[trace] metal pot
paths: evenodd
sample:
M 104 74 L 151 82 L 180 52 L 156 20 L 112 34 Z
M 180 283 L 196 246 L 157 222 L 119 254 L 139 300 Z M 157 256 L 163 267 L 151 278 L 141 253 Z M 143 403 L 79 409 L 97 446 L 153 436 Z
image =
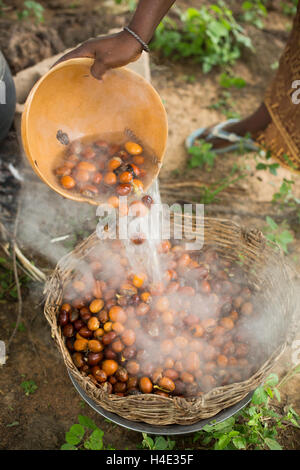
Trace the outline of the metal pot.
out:
M 78 384 L 70 372 L 68 372 L 71 380 L 74 386 L 84 401 L 85 401 L 99 414 L 113 422 L 127 429 L 150 434 L 163 435 L 180 435 L 192 433 L 200 430 L 205 426 L 212 423 L 217 424 L 229 418 L 245 407 L 251 400 L 253 392 L 250 392 L 246 397 L 236 404 L 223 410 L 213 417 L 207 419 L 203 419 L 198 422 L 191 425 L 180 425 L 176 424 L 172 425 L 160 426 L 151 425 L 146 423 L 132 421 L 121 417 L 114 413 L 108 412 L 93 401 Z
M 3 55 L 0 50 L 0 141 L 5 138 L 11 126 L 13 119 L 15 111 L 16 101 L 16 94 L 14 82 L 9 68 L 7 63 Z

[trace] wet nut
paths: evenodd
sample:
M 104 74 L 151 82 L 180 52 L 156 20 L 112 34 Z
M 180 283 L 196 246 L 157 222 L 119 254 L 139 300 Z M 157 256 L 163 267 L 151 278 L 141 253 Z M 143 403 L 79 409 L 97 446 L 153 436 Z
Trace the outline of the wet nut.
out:
M 71 189 L 75 187 L 76 185 L 75 179 L 70 176 L 66 175 L 67 176 L 62 176 L 61 180 L 60 181 L 62 186 L 66 189 Z
M 155 307 L 159 312 L 163 312 L 167 310 L 168 310 L 170 303 L 169 305 L 169 301 L 168 297 L 164 296 L 163 296 L 161 297 L 160 297 L 156 300 Z
M 62 304 L 61 308 L 61 312 L 63 312 L 70 313 L 72 309 L 71 305 L 67 303 L 63 303 L 65 304 Z
M 129 373 L 133 375 L 137 375 L 140 369 L 140 366 L 138 362 L 132 360 L 127 363 L 126 368 Z
M 112 327 L 113 323 L 108 321 L 109 322 L 106 322 L 103 326 L 103 328 L 106 333 L 111 331 L 112 329 Z
M 66 341 L 66 345 L 69 351 L 73 352 L 74 350 L 74 343 L 75 339 L 73 337 L 71 338 L 67 338 Z
M 200 362 L 199 355 L 195 352 L 189 352 L 186 358 L 186 370 L 189 372 L 193 372 L 200 368 Z
M 76 367 L 80 368 L 83 367 L 85 363 L 84 364 L 83 355 L 79 352 L 75 352 L 72 356 L 72 358 Z
M 218 365 L 221 367 L 226 367 L 228 363 L 228 359 L 226 355 L 222 354 L 218 356 L 217 361 Z
M 180 379 L 185 383 L 192 383 L 194 380 L 194 376 L 190 373 L 186 372 L 182 372 L 180 376 Z
M 142 148 L 139 144 L 130 141 L 125 143 L 125 150 L 130 154 L 135 156 L 141 154 L 143 150 Z
M 250 302 L 246 302 L 242 305 L 241 309 L 241 313 L 244 315 L 251 315 L 253 312 L 253 304 Z
M 102 369 L 98 366 L 97 365 L 93 367 L 92 370 L 91 369 L 93 375 L 98 382 L 106 382 L 107 378 L 107 374 L 104 369 Z M 104 362 L 106 362 L 105 360 Z
M 139 387 L 142 393 L 144 393 L 148 394 L 152 392 L 153 386 L 151 380 L 147 377 L 142 377 L 139 381 Z
M 81 337 L 87 338 L 91 338 L 93 336 L 93 332 L 86 326 L 84 326 L 78 331 L 80 332 L 78 332 Z
M 177 336 L 174 340 L 175 345 L 180 349 L 183 349 L 187 347 L 188 343 L 188 339 L 186 337 L 182 336 Z
M 102 342 L 105 346 L 110 344 L 115 340 L 117 336 L 116 332 L 112 331 L 108 331 L 110 332 L 104 334 L 102 337 Z
M 104 303 L 103 299 L 95 299 L 90 303 L 89 308 L 90 312 L 95 313 L 101 312 L 100 311 L 104 307 Z
M 110 359 L 114 360 L 117 359 L 117 353 L 111 349 L 105 348 L 104 351 L 104 355 L 106 359 Z
M 101 323 L 105 323 L 109 320 L 109 316 L 107 311 L 105 310 L 101 310 L 103 311 L 99 312 L 97 316 L 99 320 Z
M 212 318 L 207 318 L 202 321 L 202 325 L 204 329 L 207 333 L 211 333 L 215 328 L 217 325 L 216 320 Z
M 130 347 L 126 347 L 123 351 L 123 353 L 122 353 L 124 358 L 128 360 L 128 359 L 132 359 L 135 355 L 136 354 L 136 350 L 135 347 L 129 346 Z
M 127 388 L 126 383 L 120 382 L 115 382 L 117 383 L 113 385 L 113 389 L 116 394 L 123 393 L 126 391 Z M 124 396 L 123 394 L 121 395 L 118 396 Z
M 116 377 L 118 381 L 123 382 L 127 382 L 128 380 L 128 373 L 126 369 L 122 367 L 119 367 L 115 374 L 115 378 Z
M 101 352 L 96 353 L 92 352 L 90 352 L 87 357 L 88 359 L 88 363 L 90 366 L 94 366 L 98 364 L 103 358 L 103 353 Z
M 169 378 L 174 381 L 175 380 L 179 378 L 179 374 L 178 371 L 177 371 L 173 369 L 166 369 L 164 372 L 164 376 L 168 378 Z
M 68 338 L 72 337 L 74 334 L 74 328 L 72 324 L 70 323 L 69 323 L 64 326 L 62 332 L 63 330 L 63 335 Z
M 171 378 L 165 376 L 161 378 L 158 383 L 159 387 L 163 388 L 165 391 L 169 392 L 173 392 L 175 389 L 175 384 Z
M 119 184 L 116 189 L 117 194 L 120 196 L 126 196 L 130 194 L 132 190 L 132 188 L 131 184 L 127 183 L 122 183 L 124 184 Z
M 114 322 L 116 323 L 112 323 L 112 330 L 118 335 L 123 333 L 125 329 L 125 327 L 122 323 L 118 322 Z
M 88 341 L 88 349 L 92 352 L 97 353 L 103 351 L 104 347 L 102 343 L 96 339 L 93 339 Z
M 122 339 L 123 343 L 127 346 L 131 346 L 135 343 L 136 337 L 135 333 L 133 329 L 126 329 L 122 335 Z
M 136 388 L 138 385 L 138 378 L 136 377 L 129 377 L 127 381 L 127 388 L 129 389 Z
M 208 294 L 211 292 L 211 287 L 209 282 L 205 280 L 204 279 L 201 283 L 201 289 L 203 293 Z
M 61 311 L 59 314 L 58 318 L 58 322 L 61 327 L 62 327 L 68 324 L 69 322 L 69 316 L 67 312 L 65 311 Z
M 118 364 L 115 360 L 111 360 L 107 359 L 102 362 L 102 368 L 105 373 L 109 376 L 114 375 L 118 368 Z
M 161 351 L 165 354 L 169 354 L 172 350 L 174 348 L 174 344 L 173 341 L 169 340 L 170 339 L 166 339 L 161 342 L 160 347 Z
M 116 184 L 117 182 L 117 177 L 114 172 L 107 172 L 104 176 L 103 180 L 105 184 L 111 186 Z
M 135 274 L 132 281 L 133 285 L 137 288 L 141 288 L 143 285 L 146 279 L 146 274 L 144 273 L 137 273 L 139 274 Z
M 81 339 L 76 339 L 74 343 L 74 347 L 75 351 L 81 352 L 86 350 L 88 346 L 88 340 L 87 340 L 83 338 Z
M 232 319 L 233 318 L 227 317 L 223 317 L 220 321 L 220 325 L 224 327 L 227 330 L 232 330 L 234 327 L 234 323 Z
M 121 340 L 119 338 L 115 340 L 112 344 L 112 346 L 111 346 L 113 351 L 117 353 L 121 353 L 125 347 Z
M 79 317 L 79 311 L 76 309 L 72 310 L 69 314 L 69 319 L 71 323 L 75 322 Z
M 143 316 L 147 314 L 150 310 L 150 306 L 147 303 L 141 302 L 138 306 L 136 310 L 136 314 L 139 316 Z
M 115 305 L 116 306 L 112 306 L 109 311 L 109 317 L 112 322 L 114 322 L 125 323 L 127 319 L 127 316 L 124 310 L 119 306 Z
M 99 328 L 95 331 L 94 332 L 94 337 L 99 340 L 99 339 L 103 338 L 102 337 L 105 333 L 103 328 Z
M 204 329 L 202 325 L 198 324 L 194 326 L 193 325 L 191 332 L 192 330 L 193 336 L 194 336 L 198 338 L 198 337 L 202 337 L 204 334 Z
M 92 317 L 88 320 L 87 327 L 92 331 L 96 331 L 100 326 L 100 322 L 97 317 Z

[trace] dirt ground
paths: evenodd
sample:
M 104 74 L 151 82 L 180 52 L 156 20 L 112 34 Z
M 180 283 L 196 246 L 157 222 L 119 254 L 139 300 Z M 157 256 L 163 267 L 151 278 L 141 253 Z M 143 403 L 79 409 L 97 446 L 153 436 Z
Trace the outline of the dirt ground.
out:
M 64 434 L 77 419 L 78 414 L 90 415 L 105 433 L 105 442 L 119 449 L 136 449 L 141 440 L 141 435 L 109 423 L 95 413 L 85 404 L 72 386 L 60 356 L 51 339 L 49 328 L 42 311 L 43 294 L 41 285 L 30 283 L 23 290 L 22 322 L 26 330 L 18 332 L 11 346 L 8 362 L 0 371 L 0 449 L 58 449 L 64 441 Z M 192 181 L 208 184 L 218 181 L 230 172 L 234 163 L 238 164 L 240 173 L 246 169 L 247 176 L 224 190 L 221 194 L 221 201 L 206 208 L 207 215 L 226 217 L 247 226 L 264 227 L 266 214 L 279 219 L 283 214 L 275 210 L 270 202 L 273 194 L 284 177 L 291 179 L 290 173 L 282 168 L 275 177 L 266 171 L 257 171 L 253 153 L 242 156 L 226 154 L 218 158 L 212 172 L 186 169 L 186 153 L 183 143 L 187 135 L 193 130 L 225 119 L 221 112 L 208 108 L 219 99 L 221 91 L 218 81 L 219 69 L 203 76 L 201 68 L 190 63 L 176 64 L 152 54 L 151 61 L 152 82 L 162 97 L 167 111 L 170 129 L 168 147 L 160 177 L 161 192 L 164 201 L 169 202 L 190 200 L 190 193 L 183 188 L 174 190 L 174 184 Z M 72 46 L 94 35 L 105 33 L 110 29 L 125 24 L 130 14 L 119 7 L 114 7 L 113 1 L 97 2 L 90 0 L 73 2 L 62 0 L 40 1 L 45 7 L 45 22 L 41 27 L 15 21 L 15 9 L 23 3 L 17 0 L 9 2 L 10 7 L 0 19 L 0 43 L 14 73 L 60 51 Z M 262 31 L 250 25 L 246 28 L 254 44 L 255 52 L 244 55 L 233 68 L 233 72 L 246 80 L 247 86 L 240 90 L 232 90 L 232 96 L 236 109 L 242 117 L 255 110 L 263 98 L 264 90 L 274 75 L 271 65 L 278 60 L 288 36 L 287 26 L 291 21 L 276 9 L 269 13 Z M 6 340 L 11 334 L 16 317 L 16 302 L 8 301 L 0 304 L 0 338 Z M 283 388 L 283 405 L 290 403 L 300 412 L 299 380 L 297 376 Z M 300 449 L 300 433 L 289 432 L 279 438 L 286 449 Z M 38 387 L 33 395 L 26 396 L 20 385 L 24 380 L 34 380 Z M 8 140 L 6 155 L 14 156 L 19 152 L 13 130 Z M 291 247 L 290 259 L 300 254 L 300 236 L 295 229 L 295 241 Z M 289 352 L 276 368 L 282 376 L 290 365 L 291 358 Z M 176 439 L 178 448 L 194 448 L 190 437 Z M 178 6 L 199 5 L 198 1 L 180 1 Z M 296 195 L 300 197 L 300 178 L 295 178 Z M 227 2 L 233 6 L 238 2 Z M 280 2 L 273 2 L 276 7 Z

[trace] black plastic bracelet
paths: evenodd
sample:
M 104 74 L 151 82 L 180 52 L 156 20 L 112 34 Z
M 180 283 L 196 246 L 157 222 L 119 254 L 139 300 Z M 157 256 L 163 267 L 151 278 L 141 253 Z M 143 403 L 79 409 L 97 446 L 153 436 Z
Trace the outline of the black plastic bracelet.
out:
M 129 28 L 127 27 L 122 28 L 129 33 L 143 46 L 143 50 L 149 53 L 150 51 L 150 49 L 148 45 L 133 31 Z

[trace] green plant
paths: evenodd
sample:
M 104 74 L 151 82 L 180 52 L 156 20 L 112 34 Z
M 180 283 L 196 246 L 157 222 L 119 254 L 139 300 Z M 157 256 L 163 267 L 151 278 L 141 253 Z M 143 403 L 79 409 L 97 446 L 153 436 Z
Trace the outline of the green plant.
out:
M 2 0 L 0 0 L 0 16 L 2 16 L 4 12 L 5 4 Z
M 264 5 L 265 2 L 261 0 L 253 0 L 251 1 L 247 1 L 243 2 L 242 7 L 243 13 L 241 16 L 241 20 L 245 22 L 250 23 L 257 27 L 257 28 L 262 29 L 264 26 L 264 22 L 263 24 L 262 18 L 265 18 L 267 15 L 267 10 L 265 4 Z
M 114 0 L 116 4 L 124 4 L 128 7 L 129 11 L 134 11 L 136 7 L 137 1 L 138 0 Z
M 179 23 L 167 17 L 161 22 L 156 31 L 154 40 L 152 44 L 152 48 L 158 50 L 166 57 L 171 57 L 175 60 L 191 58 L 197 63 L 201 63 L 204 73 L 208 72 L 215 66 L 219 65 L 232 64 L 240 57 L 242 47 L 252 49 L 251 39 L 244 34 L 244 30 L 236 21 L 231 11 L 222 0 L 218 4 L 214 4 L 208 7 L 203 6 L 199 9 L 193 8 L 189 8 L 180 14 Z
M 290 406 L 283 416 L 276 412 L 271 404 L 271 400 L 275 399 L 280 402 L 280 393 L 277 386 L 279 377 L 275 374 L 271 374 L 262 386 L 258 387 L 254 393 L 250 404 L 243 410 L 238 413 L 234 416 L 218 424 L 214 424 L 205 426 L 202 431 L 196 432 L 192 442 L 200 441 L 201 445 L 213 450 L 238 450 L 242 449 L 253 450 L 261 450 L 266 449 L 277 450 L 281 450 L 282 448 L 278 441 L 278 430 L 285 430 L 289 425 L 299 428 L 300 417 Z
M 298 220 L 298 225 L 300 222 L 300 199 L 295 196 L 293 192 L 293 187 L 295 183 L 293 180 L 289 180 L 284 178 L 278 191 L 274 193 L 272 198 L 272 202 L 278 204 L 282 210 L 288 207 L 292 208 L 295 212 Z
M 214 164 L 215 159 L 218 155 L 212 150 L 212 144 L 205 141 L 205 140 L 200 139 L 195 142 L 195 145 L 189 148 L 188 152 L 191 157 L 188 161 L 188 166 L 191 168 L 207 166 L 207 167 L 212 168 Z
M 29 381 L 23 381 L 21 384 L 21 386 L 24 391 L 26 396 L 28 396 L 32 394 L 34 394 L 38 387 L 37 387 L 36 383 L 32 380 L 27 380 Z
M 272 200 L 273 202 L 277 202 L 283 205 L 285 205 L 294 206 L 295 204 L 299 205 L 300 203 L 300 199 L 296 198 L 293 193 L 293 185 L 296 183 L 292 180 L 289 180 L 285 178 L 284 178 L 282 183 L 278 191 L 273 194 Z
M 0 302 L 3 303 L 17 298 L 17 290 L 15 282 L 14 273 L 9 261 L 2 257 L 0 257 Z M 24 287 L 29 281 L 29 278 L 24 274 L 20 274 L 19 279 L 20 285 Z
M 293 16 L 296 14 L 297 10 L 297 8 L 298 0 L 291 0 L 287 1 L 281 2 L 281 6 L 282 10 L 283 13 L 288 16 Z
M 24 332 L 26 331 L 26 327 L 25 327 L 24 323 L 20 322 L 22 323 L 19 323 L 17 330 L 20 332 Z M 12 324 L 12 328 L 15 328 L 16 324 L 16 322 L 13 322 Z
M 115 450 L 112 446 L 105 447 L 103 441 L 104 432 L 95 424 L 93 420 L 86 416 L 80 415 L 78 417 L 78 424 L 75 424 L 70 427 L 69 431 L 66 432 L 65 437 L 66 442 L 61 446 L 61 450 L 76 450 L 80 449 L 93 450 Z
M 234 87 L 240 89 L 246 86 L 246 82 L 243 78 L 234 76 L 232 74 L 225 72 L 224 72 L 220 75 L 219 80 L 220 86 L 224 88 L 229 88 Z
M 245 175 L 240 175 L 237 177 L 232 179 L 228 177 L 225 178 L 216 183 L 213 184 L 209 187 L 204 186 L 202 189 L 202 193 L 200 197 L 200 203 L 204 204 L 208 204 L 220 202 L 219 201 L 218 197 L 217 199 L 218 194 L 222 192 L 222 191 L 241 179 L 245 177 Z
M 294 238 L 293 234 L 289 229 L 288 223 L 284 220 L 280 225 L 275 222 L 271 217 L 267 216 L 266 219 L 267 226 L 263 230 L 264 233 L 267 239 L 268 240 L 277 244 L 281 247 L 285 254 L 288 254 L 288 245 L 293 242 L 294 242 Z
M 18 19 L 23 20 L 32 16 L 35 18 L 36 22 L 40 23 L 44 21 L 44 15 L 43 17 L 44 8 L 41 4 L 33 0 L 25 0 L 23 6 L 24 6 L 23 10 L 19 11 L 18 14 Z
M 236 182 L 244 178 L 247 175 L 242 173 L 237 176 L 233 178 L 233 177 L 239 170 L 238 166 L 235 163 L 228 176 L 211 184 L 209 186 L 203 185 L 199 186 L 198 190 L 198 194 L 194 196 L 194 201 L 203 204 L 208 204 L 220 202 L 218 198 L 217 199 L 218 194 L 222 192 L 222 191 Z
M 208 109 L 213 109 L 221 112 L 227 119 L 236 118 L 240 118 L 240 114 L 235 110 L 235 102 L 232 100 L 230 91 L 226 90 L 222 90 L 217 101 L 208 107 Z
M 146 433 L 142 433 L 143 437 L 143 442 L 142 440 L 141 446 L 143 449 L 152 450 L 173 450 L 176 444 L 176 442 L 175 441 L 170 439 L 169 437 L 165 438 L 162 436 L 157 436 L 154 438 L 149 437 Z
M 277 163 L 266 163 L 259 161 L 256 166 L 256 170 L 269 170 L 270 173 L 276 176 L 277 174 L 277 169 L 281 166 Z M 261 152 L 257 152 L 254 157 L 256 161 L 258 161 L 258 157 L 263 158 L 268 161 L 271 159 L 272 155 L 270 151 L 268 151 L 263 153 Z

